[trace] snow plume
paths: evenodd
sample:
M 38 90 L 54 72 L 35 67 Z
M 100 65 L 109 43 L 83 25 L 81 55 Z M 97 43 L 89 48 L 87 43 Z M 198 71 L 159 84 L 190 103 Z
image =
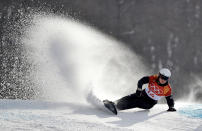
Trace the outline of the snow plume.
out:
M 201 78 L 200 75 L 195 74 L 191 74 L 192 78 L 192 82 L 193 81 L 189 86 L 188 84 L 189 94 L 184 96 L 183 98 L 182 96 L 182 101 L 194 102 L 199 103 L 197 102 L 201 103 L 202 101 L 201 102 L 202 94 L 202 79 L 199 78 Z
M 32 64 L 30 78 L 40 90 L 40 91 L 35 98 L 59 101 L 79 101 L 81 102 L 85 100 L 87 95 L 93 93 L 98 99 L 109 99 L 114 100 L 126 94 L 133 93 L 136 89 L 138 79 L 143 76 L 146 69 L 141 61 L 141 58 L 127 48 L 121 43 L 89 26 L 68 18 L 59 17 L 51 15 L 37 15 L 33 17 L 32 25 L 27 29 L 22 41 L 24 45 L 24 49 L 28 58 L 28 62 Z

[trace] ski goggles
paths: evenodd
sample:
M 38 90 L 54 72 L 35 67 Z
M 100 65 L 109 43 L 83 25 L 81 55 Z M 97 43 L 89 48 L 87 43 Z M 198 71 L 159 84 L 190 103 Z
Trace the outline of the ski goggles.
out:
M 170 77 L 163 76 L 165 75 L 160 74 L 159 77 L 162 79 L 167 81 L 169 78 Z

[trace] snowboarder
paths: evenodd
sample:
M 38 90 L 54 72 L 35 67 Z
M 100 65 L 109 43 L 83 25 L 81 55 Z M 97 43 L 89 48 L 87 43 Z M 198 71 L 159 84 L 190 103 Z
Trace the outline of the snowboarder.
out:
M 114 102 L 108 100 L 104 100 L 103 102 L 106 108 L 107 108 L 115 114 L 117 114 L 117 110 L 124 110 L 138 107 L 139 108 L 145 109 L 149 109 L 153 107 L 156 103 L 157 105 L 157 101 L 164 96 L 165 96 L 169 109 L 166 111 L 176 111 L 176 109 L 174 107 L 174 101 L 172 97 L 171 88 L 170 84 L 169 83 L 169 78 L 171 77 L 171 73 L 169 69 L 165 68 L 164 68 L 160 70 L 158 74 L 150 76 L 146 76 L 142 78 L 138 81 L 136 93 L 126 96 Z M 143 84 L 149 84 L 147 85 L 149 86 L 144 89 L 142 89 Z

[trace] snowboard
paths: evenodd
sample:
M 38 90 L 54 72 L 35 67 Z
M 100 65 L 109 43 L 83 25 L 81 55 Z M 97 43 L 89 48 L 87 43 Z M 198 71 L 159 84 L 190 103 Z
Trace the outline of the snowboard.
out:
M 108 100 L 103 100 L 104 106 L 110 111 L 114 114 L 117 115 L 117 111 L 115 106 L 114 103 Z
M 117 115 L 117 111 L 115 106 L 114 103 L 108 100 L 103 100 L 103 101 L 98 98 L 97 97 L 92 91 L 92 90 L 88 92 L 87 99 L 88 102 L 95 107 L 104 111 L 106 111 L 114 114 Z

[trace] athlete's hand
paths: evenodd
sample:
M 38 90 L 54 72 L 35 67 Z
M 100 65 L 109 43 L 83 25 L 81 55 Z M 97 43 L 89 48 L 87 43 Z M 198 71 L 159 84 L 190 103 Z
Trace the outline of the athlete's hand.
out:
M 137 88 L 136 92 L 136 96 L 139 97 L 140 97 L 142 93 L 142 89 Z
M 171 112 L 175 112 L 177 110 L 173 107 L 169 107 L 169 109 L 167 111 Z

